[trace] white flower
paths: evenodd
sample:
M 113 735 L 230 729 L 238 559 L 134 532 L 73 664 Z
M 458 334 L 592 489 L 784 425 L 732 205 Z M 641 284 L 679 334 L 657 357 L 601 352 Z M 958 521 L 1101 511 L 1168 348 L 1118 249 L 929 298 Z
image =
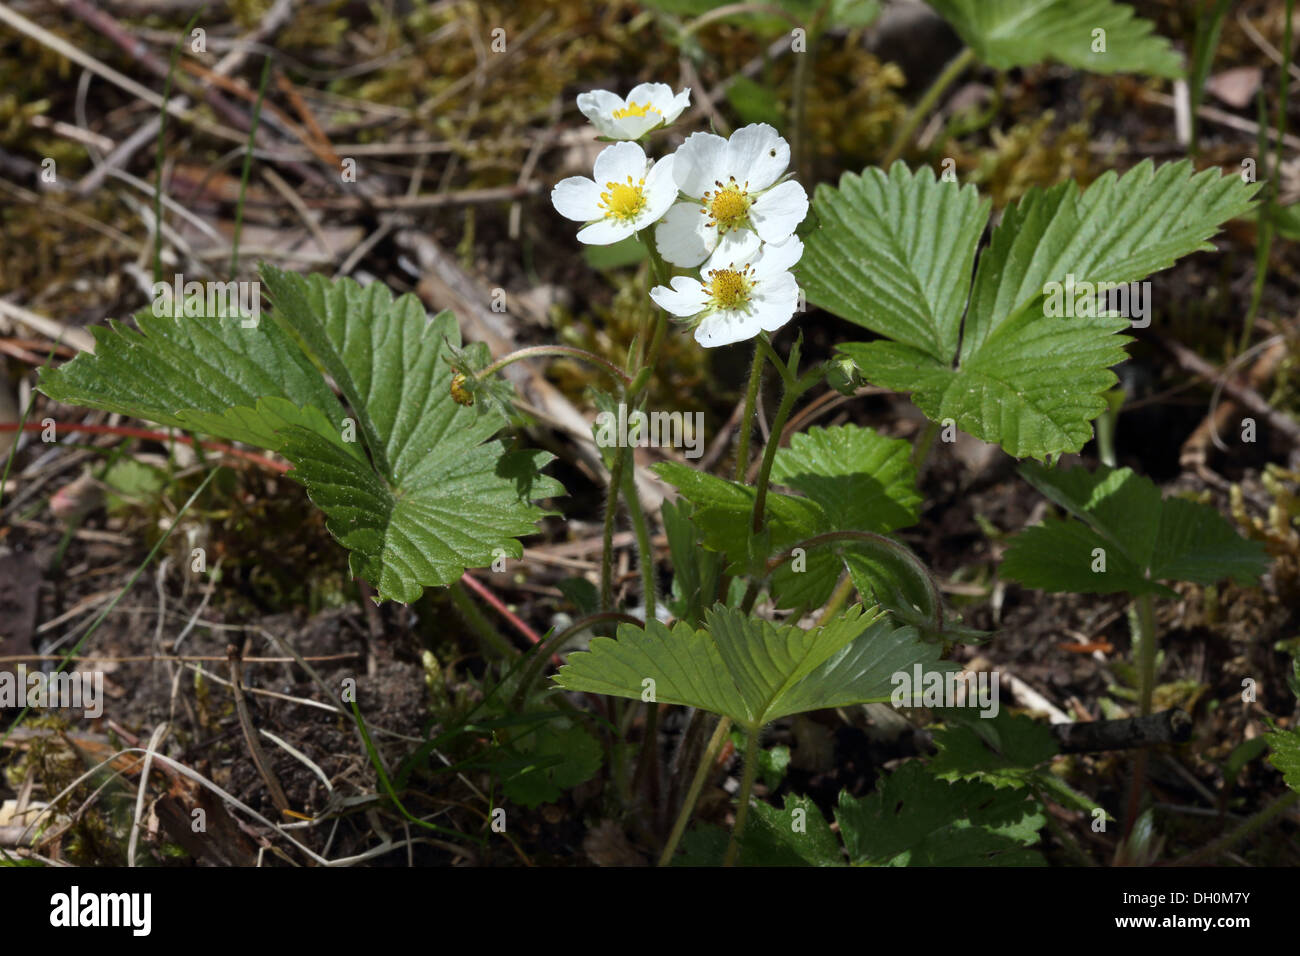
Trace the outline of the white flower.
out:
M 695 340 L 705 347 L 722 346 L 754 337 L 761 331 L 775 332 L 789 321 L 799 304 L 799 290 L 796 280 L 789 270 L 801 257 L 804 248 L 798 237 L 790 236 L 779 243 L 761 243 L 756 234 L 747 230 L 726 235 L 701 271 L 703 281 L 683 276 L 673 277 L 670 286 L 656 286 L 650 294 L 655 303 L 673 315 L 693 320 Z
M 581 94 L 576 99 L 580 110 L 603 136 L 620 140 L 637 140 L 655 128 L 672 123 L 690 103 L 690 89 L 686 88 L 674 96 L 670 87 L 661 83 L 642 83 L 632 89 L 625 100 L 606 90 L 597 90 Z
M 673 156 L 666 157 L 652 166 L 640 146 L 630 142 L 620 142 L 602 150 L 594 164 L 594 180 L 583 177 L 569 177 L 556 184 L 552 191 L 552 204 L 564 217 L 589 224 L 576 235 L 584 243 L 599 245 L 611 244 L 629 236 L 660 219 L 676 198 L 677 190 L 672 174 Z
M 679 190 L 692 201 L 674 204 L 654 235 L 661 255 L 672 264 L 690 268 L 704 261 L 718 246 L 721 237 L 740 230 L 753 230 L 763 241 L 776 244 L 792 234 L 808 212 L 808 199 L 803 187 L 794 181 L 781 181 L 791 156 L 788 143 L 768 124 L 753 124 L 736 131 L 728 140 L 710 133 L 693 133 L 674 154 L 674 177 Z

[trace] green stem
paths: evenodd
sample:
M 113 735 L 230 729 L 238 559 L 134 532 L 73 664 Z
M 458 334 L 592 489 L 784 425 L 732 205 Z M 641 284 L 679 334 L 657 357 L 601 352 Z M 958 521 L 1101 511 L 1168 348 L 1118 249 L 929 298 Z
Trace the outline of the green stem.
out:
M 748 467 L 751 435 L 754 425 L 753 421 L 755 408 L 765 366 L 763 352 L 756 343 L 745 399 L 742 417 L 739 427 L 739 436 L 736 456 L 735 481 L 743 481 Z
M 910 142 L 917 128 L 925 117 L 929 113 L 946 90 L 975 59 L 974 51 L 967 47 L 950 62 L 908 114 L 896 135 L 888 153 L 880 165 L 886 169 L 896 161 Z
M 824 608 L 817 622 L 817 626 L 824 626 L 843 608 L 854 589 L 854 582 L 852 576 L 846 571 Z
M 780 444 L 780 437 L 795 401 L 800 393 L 797 388 L 788 387 L 784 390 L 781 402 L 774 418 L 757 479 L 752 522 L 752 529 L 755 534 L 762 532 L 765 516 L 765 501 L 772 468 L 776 452 Z
M 518 656 L 519 652 L 494 626 L 468 594 L 463 584 L 458 579 L 447 589 L 453 604 L 486 648 L 502 659 L 508 660 Z
M 659 866 L 667 866 L 674 855 L 695 807 L 704 784 L 731 727 L 731 719 L 725 716 L 720 718 L 702 756 L 659 861 Z
M 637 544 L 644 598 L 646 624 L 655 619 L 656 609 L 655 565 L 647 522 L 636 488 L 634 470 L 625 470 L 623 476 L 625 487 L 625 498 L 631 519 Z
M 810 67 L 816 45 L 820 36 L 820 12 L 815 21 L 807 27 L 805 33 L 806 49 L 796 56 L 793 79 L 793 98 L 792 109 L 794 122 L 792 136 L 793 167 L 804 181 L 809 180 L 806 156 L 807 104 L 807 89 L 811 72 Z
M 926 425 L 918 436 L 912 452 L 912 463 L 917 473 L 918 477 L 924 469 L 940 427 L 938 423 L 927 419 Z
M 723 863 L 724 868 L 734 866 L 738 856 L 741 838 L 744 831 L 749 813 L 751 795 L 757 772 L 758 760 L 758 728 L 754 727 L 748 731 L 742 779 L 739 795 L 739 803 L 734 827 Z
M 232 280 L 236 279 L 239 259 L 239 247 L 242 230 L 246 192 L 266 88 L 270 72 L 271 60 L 268 55 L 264 60 L 258 91 L 250 123 L 248 145 L 244 155 L 233 230 L 230 275 Z M 188 35 L 191 25 L 183 36 Z
M 601 578 L 601 610 L 612 611 L 613 603 L 612 571 L 613 567 L 613 538 L 618 506 L 618 500 L 626 460 L 631 456 L 631 447 L 620 449 L 610 470 L 610 479 L 607 489 L 607 500 L 603 531 Z
M 566 642 L 579 632 L 603 621 L 632 624 L 639 627 L 644 623 L 629 615 L 615 612 L 599 612 L 576 621 L 567 628 L 552 635 L 534 648 L 512 699 L 512 707 L 517 710 L 521 710 L 529 690 L 544 669 L 547 661 L 562 650 Z
M 620 380 L 625 389 L 630 387 L 633 381 L 625 372 L 612 363 L 600 356 L 580 348 L 561 345 L 527 347 L 510 353 L 497 360 L 476 374 L 474 379 L 482 380 L 515 362 L 529 358 L 544 357 L 564 357 L 573 358 L 601 368 Z

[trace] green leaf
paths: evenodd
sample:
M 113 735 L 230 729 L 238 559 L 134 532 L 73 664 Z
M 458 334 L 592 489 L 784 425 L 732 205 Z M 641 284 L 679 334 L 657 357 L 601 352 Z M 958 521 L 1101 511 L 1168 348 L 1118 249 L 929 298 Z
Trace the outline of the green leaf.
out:
M 719 577 L 722 571 L 722 557 L 716 553 L 699 547 L 699 532 L 692 518 L 693 509 L 689 500 L 681 499 L 676 502 L 665 500 L 661 507 L 661 514 L 668 543 L 674 573 L 671 595 L 667 603 L 674 617 L 694 624 L 703 617 L 704 610 L 717 596 Z
M 751 486 L 702 473 L 677 463 L 660 463 L 654 470 L 695 506 L 693 521 L 700 528 L 706 548 L 728 555 L 733 573 L 762 573 L 759 564 L 813 537 L 837 531 L 863 531 L 880 535 L 916 523 L 922 499 L 916 487 L 910 444 L 852 424 L 830 428 L 815 427 L 794 436 L 789 447 L 777 451 L 772 470 L 772 482 L 799 491 L 804 497 L 769 492 L 763 541 L 754 538 L 751 521 L 756 490 Z M 839 541 L 808 549 L 799 565 L 787 560 L 771 574 L 772 595 L 778 607 L 819 606 L 827 600 L 846 563 L 858 569 L 860 593 L 881 600 L 927 592 L 925 582 L 912 580 L 925 573 L 918 563 L 899 556 L 906 550 L 894 542 Z M 928 598 L 923 600 L 924 616 L 935 612 Z M 898 607 L 911 608 L 910 601 Z
M 806 796 L 786 794 L 783 809 L 760 801 L 754 803 L 749 823 L 741 843 L 740 861 L 742 865 L 839 867 L 845 865 L 840 843 L 814 802 Z
M 1058 753 L 1059 747 L 1047 726 L 1027 716 L 1012 714 L 1004 709 L 990 719 L 978 711 L 950 709 L 939 713 L 945 725 L 934 731 L 934 740 L 940 752 L 930 761 L 929 769 L 938 778 L 950 781 L 977 779 L 995 787 L 1024 785 L 1036 773 L 1035 769 Z
M 1134 72 L 1174 78 L 1183 77 L 1181 57 L 1171 48 L 1167 39 L 1153 33 L 1153 23 L 1137 17 L 1131 6 L 1106 0 L 928 0 L 983 62 L 1002 71 L 1052 60 L 1097 73 Z
M 287 456 L 312 500 L 326 512 L 328 529 L 349 549 L 352 573 L 373 583 L 381 599 L 414 600 L 425 586 L 450 584 L 468 567 L 489 565 L 498 549 L 517 557 L 523 552 L 516 536 L 533 533 L 541 512 L 529 500 L 563 493 L 558 483 L 537 473 L 550 457 L 538 452 L 506 453 L 498 441 L 487 441 L 504 423 L 499 415 L 458 405 L 450 396 L 451 373 L 442 350 L 459 345 L 459 331 L 450 312 L 429 320 L 413 295 L 394 300 L 385 286 L 288 274 L 266 265 L 261 273 L 276 308 L 273 318 L 246 329 L 238 316 L 140 314 L 137 333 L 120 324 L 96 330 L 97 350 L 41 377 L 41 389 L 55 400 L 108 410 L 268 448 Z M 348 408 L 337 399 L 316 364 L 338 384 Z M 352 422 L 363 443 L 351 440 Z
M 994 788 L 979 782 L 947 783 L 930 775 L 913 760 L 883 779 L 877 792 L 859 801 L 843 791 L 835 816 L 851 859 L 856 865 L 929 866 L 1046 865 L 1039 852 L 1027 848 L 1038 842 L 1038 832 L 1047 822 L 1040 805 L 1022 790 Z
M 1073 518 L 1050 518 L 1012 538 L 1001 567 L 1003 574 L 1028 586 L 1050 591 L 1177 595 L 1160 581 L 1179 580 L 1209 585 L 1227 577 L 1242 585 L 1254 584 L 1267 568 L 1267 555 L 1261 543 L 1243 539 L 1213 507 L 1177 498 L 1163 500 L 1155 483 L 1127 469 L 1098 468 L 1094 473 L 1082 468 L 1061 471 L 1026 462 L 1021 468 L 1022 476 Z
M 1295 791 L 1300 792 L 1300 731 L 1292 730 L 1264 734 L 1271 749 L 1268 759 L 1283 774 L 1285 782 Z
M 40 369 L 40 390 L 56 401 L 104 410 L 272 449 L 279 447 L 278 430 L 293 424 L 311 429 L 342 445 L 340 434 L 345 411 L 317 370 L 279 325 L 265 320 L 245 329 L 242 317 L 221 315 L 159 316 L 145 310 L 135 316 L 138 332 L 115 320 L 108 328 L 91 327 L 96 341 L 95 353 L 83 353 L 58 369 Z
M 936 181 L 928 167 L 911 174 L 900 162 L 887 174 L 875 168 L 842 177 L 839 187 L 818 186 L 812 207 L 821 226 L 809 235 L 800 275 L 811 302 L 883 336 L 881 340 L 839 346 L 874 384 L 912 393 L 913 401 L 934 422 L 949 419 L 977 438 L 998 443 L 1013 456 L 1043 458 L 1050 454 L 1078 451 L 1092 435 L 1091 423 L 1106 407 L 1103 395 L 1117 380 L 1110 368 L 1124 359 L 1126 318 L 1074 314 L 1074 302 L 1065 303 L 1065 291 L 1090 283 L 1132 283 L 1202 248 L 1221 223 L 1248 210 L 1257 185 L 1210 170 L 1195 174 L 1187 161 L 1158 167 L 1146 160 L 1120 177 L 1109 171 L 1083 191 L 1071 181 L 1047 190 L 1035 189 L 1004 213 L 970 280 L 975 249 L 990 211 L 972 187 Z M 1059 305 L 1062 318 L 1047 313 Z
M 556 801 L 563 792 L 589 780 L 600 769 L 604 755 L 602 745 L 582 727 L 562 716 L 551 720 L 541 721 L 512 742 L 512 746 L 533 761 L 516 773 L 504 779 L 502 785 L 505 796 L 514 802 L 530 808 Z
M 655 620 L 644 628 L 621 624 L 616 639 L 595 638 L 588 651 L 572 654 L 553 680 L 566 689 L 638 699 L 651 688 L 657 702 L 693 706 L 729 717 L 740 727 L 753 731 L 778 718 L 805 711 L 890 699 L 892 675 L 920 663 L 928 670 L 956 669 L 954 664 L 939 661 L 939 648 L 919 642 L 912 628 L 892 628 L 875 612 L 853 607 L 827 625 L 807 631 L 754 618 L 718 604 L 707 613 L 704 630 L 680 622 L 671 629 Z
M 417 299 L 410 294 L 394 301 L 386 288 L 377 283 L 364 287 L 345 279 L 331 284 L 321 276 L 302 277 L 265 266 L 262 273 L 280 317 L 300 335 L 313 355 L 334 378 L 351 406 L 372 459 L 368 463 L 301 427 L 285 430 L 283 452 L 298 466 L 292 474 L 306 485 L 310 498 L 326 512 L 328 529 L 351 551 L 351 572 L 373 583 L 381 599 L 414 601 L 426 585 L 445 586 L 460 577 L 466 567 L 490 565 L 497 548 L 516 558 L 523 552 L 515 536 L 531 534 L 543 513 L 528 500 L 564 493 L 559 483 L 538 473 L 551 456 L 541 452 L 505 453 L 499 442 L 486 440 L 500 428 L 501 418 L 456 404 L 448 391 L 452 371 L 442 355 L 443 344 L 460 345 L 455 317 L 445 311 L 428 322 Z
M 917 523 L 922 497 L 916 486 L 916 472 L 911 460 L 911 445 L 907 440 L 887 438 L 871 429 L 851 424 L 827 428 L 813 427 L 792 437 L 789 446 L 776 451 L 771 476 L 774 483 L 792 488 L 820 505 L 829 525 L 836 530 L 850 529 L 885 533 Z

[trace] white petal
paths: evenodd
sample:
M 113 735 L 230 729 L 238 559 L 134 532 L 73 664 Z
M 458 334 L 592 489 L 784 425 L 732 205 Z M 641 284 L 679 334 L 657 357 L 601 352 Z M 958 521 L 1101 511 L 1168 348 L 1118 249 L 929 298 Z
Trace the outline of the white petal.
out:
M 577 107 L 587 119 L 596 124 L 602 121 L 607 122 L 614 118 L 614 111 L 624 108 L 623 98 L 607 90 L 592 90 L 588 92 L 581 92 L 577 96 Z
M 618 127 L 620 137 L 628 139 L 638 139 L 650 130 L 658 126 L 661 121 L 660 115 L 649 111 L 646 115 L 642 116 L 629 115 L 613 121 Z
M 635 233 L 635 224 L 612 219 L 602 219 L 589 225 L 578 232 L 577 239 L 583 243 L 595 245 L 608 245 L 629 237 Z
M 750 303 L 753 317 L 763 330 L 771 332 L 777 330 L 789 322 L 799 305 L 799 289 L 796 281 L 791 273 L 785 272 L 772 279 L 755 285 Z
M 800 260 L 803 250 L 803 244 L 797 236 L 791 236 L 779 243 L 766 243 L 754 264 L 754 272 L 757 278 L 774 278 L 782 272 L 786 272 Z
M 594 165 L 594 182 L 603 189 L 610 182 L 625 183 L 628 177 L 635 183 L 646 175 L 647 159 L 641 147 L 634 142 L 620 142 L 606 148 L 598 155 Z
M 702 213 L 703 207 L 693 203 L 678 203 L 669 209 L 662 222 L 656 227 L 655 240 L 660 254 L 671 264 L 682 267 L 695 267 L 706 259 L 717 241 L 717 231 L 706 227 L 707 217 Z
M 715 180 L 719 179 L 726 152 L 726 140 L 710 133 L 696 132 L 689 136 L 675 154 L 674 174 L 679 189 L 691 198 L 700 198 L 705 192 L 713 189 Z
M 716 269 L 723 269 L 742 266 L 747 263 L 759 253 L 761 244 L 757 235 L 751 230 L 744 229 L 731 231 L 722 237 L 708 261 L 702 268 L 703 273 Z
M 801 185 L 793 181 L 786 181 L 773 188 L 758 198 L 750 209 L 750 219 L 760 238 L 767 242 L 779 242 L 791 235 L 807 214 L 809 205 L 806 193 Z
M 662 105 L 673 98 L 671 88 L 665 83 L 641 83 L 631 89 L 626 98 L 627 103 L 632 104 L 644 105 L 648 104 L 662 113 Z
M 656 162 L 647 175 L 645 189 L 646 207 L 639 219 L 638 229 L 661 219 L 678 198 L 678 191 L 673 174 L 674 156 L 670 155 Z M 706 217 L 698 214 L 701 219 Z
M 690 104 L 690 88 L 688 87 L 679 93 L 668 103 L 661 110 L 664 114 L 665 125 L 669 124 L 675 121 L 680 115 Z
M 762 329 L 754 314 L 737 311 L 718 311 L 707 316 L 695 329 L 694 336 L 697 342 L 704 347 L 718 347 L 749 339 L 757 335 Z
M 788 143 L 768 124 L 753 124 L 736 131 L 728 140 L 724 171 L 742 184 L 747 181 L 749 191 L 764 190 L 778 180 L 789 164 L 790 150 Z
M 701 283 L 696 279 L 684 276 L 678 276 L 671 279 L 671 288 L 667 286 L 657 286 L 651 290 L 650 295 L 653 301 L 667 312 L 680 317 L 690 317 L 698 314 L 706 309 L 708 298 Z
M 601 189 L 593 181 L 584 177 L 569 177 L 554 185 L 551 195 L 553 205 L 559 213 L 569 219 L 581 222 L 586 222 L 603 217 L 603 212 L 599 206 Z

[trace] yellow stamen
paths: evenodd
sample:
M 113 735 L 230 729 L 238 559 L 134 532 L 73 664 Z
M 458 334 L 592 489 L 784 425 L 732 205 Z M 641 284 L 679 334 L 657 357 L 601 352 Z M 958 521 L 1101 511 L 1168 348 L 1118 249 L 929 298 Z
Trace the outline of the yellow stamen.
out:
M 634 184 L 630 174 L 624 184 L 610 181 L 605 184 L 606 191 L 600 194 L 600 207 L 606 210 L 605 217 L 627 222 L 635 219 L 644 209 L 647 201 L 644 192 L 644 177 Z
M 717 228 L 720 235 L 745 225 L 748 219 L 748 211 L 752 202 L 747 189 L 747 181 L 743 186 L 737 185 L 733 176 L 726 185 L 719 181 L 715 181 L 718 190 L 703 193 L 704 207 L 702 211 L 709 217 L 708 226 Z
M 710 270 L 707 275 L 709 281 L 704 285 L 704 289 L 710 300 L 710 304 L 715 308 L 727 310 L 734 310 L 742 308 L 748 303 L 754 282 L 750 275 L 750 266 L 746 265 L 739 270 L 734 268 Z
M 630 117 L 644 117 L 648 113 L 653 113 L 659 116 L 663 115 L 649 103 L 641 104 L 633 102 L 628 102 L 624 108 L 617 110 L 613 112 L 613 118 L 618 119 Z

